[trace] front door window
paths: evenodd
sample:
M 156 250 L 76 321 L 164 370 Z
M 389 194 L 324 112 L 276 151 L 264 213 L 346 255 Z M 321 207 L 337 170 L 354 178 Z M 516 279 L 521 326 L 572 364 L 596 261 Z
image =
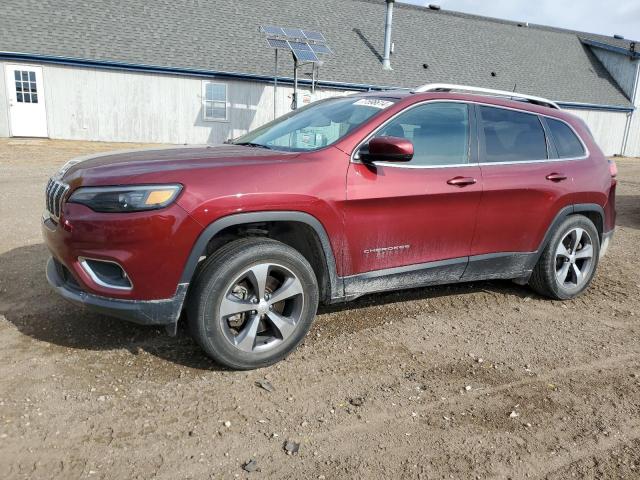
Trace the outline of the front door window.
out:
M 411 108 L 394 119 L 375 135 L 406 138 L 414 144 L 414 156 L 409 165 L 422 166 L 439 166 L 468 164 L 469 160 L 470 142 L 468 105 L 462 103 L 444 102 L 434 102 Z
M 38 103 L 38 95 L 36 79 L 36 75 L 34 71 L 22 70 L 15 70 L 14 74 L 16 93 L 16 101 L 20 103 Z

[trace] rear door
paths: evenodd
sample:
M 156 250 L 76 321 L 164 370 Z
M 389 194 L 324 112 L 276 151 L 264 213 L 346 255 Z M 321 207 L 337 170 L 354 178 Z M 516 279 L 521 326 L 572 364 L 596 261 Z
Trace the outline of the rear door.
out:
M 471 260 L 465 279 L 483 274 L 475 270 L 473 256 L 516 252 L 525 253 L 536 251 L 554 217 L 567 202 L 570 194 L 574 188 L 569 160 L 559 159 L 556 151 L 543 124 L 543 118 L 535 114 L 503 107 L 476 105 L 480 146 L 480 161 L 484 190 L 478 214 L 476 233 L 471 250 Z M 504 264 L 504 268 L 516 268 L 520 266 Z
M 423 266 L 427 268 L 433 267 L 443 275 L 442 281 L 458 280 L 465 268 L 470 249 L 482 187 L 476 153 L 477 147 L 472 109 L 464 102 L 429 102 L 410 107 L 382 126 L 373 136 L 404 137 L 413 142 L 415 154 L 410 163 L 391 163 L 377 162 L 367 165 L 354 160 L 350 165 L 347 177 L 347 195 L 345 218 L 348 242 L 344 269 L 352 275 L 441 261 L 445 262 Z

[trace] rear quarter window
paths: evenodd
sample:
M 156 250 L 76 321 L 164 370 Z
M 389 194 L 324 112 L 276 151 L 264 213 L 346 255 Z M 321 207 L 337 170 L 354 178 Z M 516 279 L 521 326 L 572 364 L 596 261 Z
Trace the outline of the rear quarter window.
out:
M 550 131 L 551 136 L 557 150 L 559 158 L 575 158 L 583 156 L 585 153 L 584 147 L 576 135 L 570 127 L 562 121 L 554 120 L 550 118 L 545 118 Z

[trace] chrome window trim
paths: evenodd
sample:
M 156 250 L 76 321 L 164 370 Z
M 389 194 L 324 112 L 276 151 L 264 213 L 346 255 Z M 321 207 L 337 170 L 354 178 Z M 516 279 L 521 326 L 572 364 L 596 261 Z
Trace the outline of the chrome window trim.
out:
M 478 105 L 515 111 L 522 113 L 539 116 L 562 122 L 570 128 L 570 129 L 579 140 L 585 153 L 582 157 L 572 157 L 552 159 L 552 158 L 530 160 L 518 161 L 496 162 L 479 162 L 479 165 L 483 166 L 492 165 L 500 165 L 523 164 L 547 162 L 582 160 L 588 158 L 590 155 L 590 151 L 580 136 L 570 124 L 562 119 L 549 115 L 541 113 L 537 113 L 521 110 L 516 108 L 501 106 L 479 102 L 470 102 Z M 546 138 L 547 134 L 545 127 L 541 124 Z
M 116 290 L 129 291 L 133 289 L 133 282 L 128 275 L 126 271 L 119 263 L 114 261 L 95 258 L 87 257 L 83 257 L 78 257 L 78 261 L 82 268 L 89 276 L 93 282 L 102 287 Z M 127 287 L 119 286 L 107 283 L 101 280 L 95 273 L 87 262 L 87 260 L 92 260 L 97 262 L 101 262 L 114 264 L 121 268 L 127 277 L 131 286 Z
M 586 154 L 581 157 L 551 159 L 551 158 L 521 161 L 497 162 L 484 162 L 459 164 L 429 165 L 404 165 L 396 163 L 384 162 L 372 162 L 373 165 L 395 168 L 416 169 L 451 168 L 478 166 L 528 164 L 536 163 L 583 160 L 590 156 L 590 152 L 587 146 L 581 137 L 572 126 L 564 120 L 554 116 L 542 113 L 531 112 L 512 107 L 503 106 L 494 104 L 471 100 L 443 99 L 429 99 L 410 105 L 409 107 L 398 112 L 384 122 L 360 142 L 359 142 L 350 155 L 350 163 L 359 164 L 365 164 L 355 156 L 360 148 L 372 138 L 377 133 L 400 115 L 409 110 L 428 103 L 461 103 L 469 105 L 478 105 L 505 109 L 532 115 L 541 116 L 562 122 L 569 127 L 579 140 Z M 478 144 L 480 141 L 479 134 L 477 135 Z

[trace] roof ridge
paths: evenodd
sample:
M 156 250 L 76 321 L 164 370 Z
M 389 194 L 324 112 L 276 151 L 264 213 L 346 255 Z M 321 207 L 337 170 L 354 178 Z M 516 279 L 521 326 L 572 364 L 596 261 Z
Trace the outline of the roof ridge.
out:
M 618 40 L 625 43 L 636 42 L 640 43 L 640 41 L 631 39 L 617 39 L 612 35 L 610 36 L 605 34 L 564 28 L 530 22 L 523 20 L 513 20 L 452 10 L 443 9 L 437 10 L 432 9 L 427 5 L 420 5 L 405 3 L 402 1 L 396 1 L 396 7 L 421 11 L 441 15 L 446 15 L 508 25 L 515 26 L 527 26 L 527 28 L 533 28 L 561 33 L 573 34 L 579 37 L 583 35 L 596 36 L 601 39 Z M 350 0 L 357 2 L 378 4 L 382 4 L 386 0 Z

